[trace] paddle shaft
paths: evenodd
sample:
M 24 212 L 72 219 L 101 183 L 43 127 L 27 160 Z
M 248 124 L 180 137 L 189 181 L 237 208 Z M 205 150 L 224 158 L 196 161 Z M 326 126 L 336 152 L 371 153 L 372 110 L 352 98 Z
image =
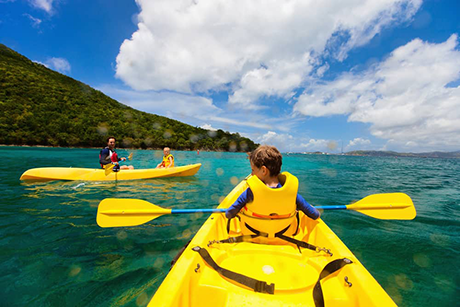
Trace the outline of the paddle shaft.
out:
M 221 209 L 171 209 L 171 214 L 194 213 L 200 212 L 203 213 L 221 213 L 226 212 L 227 208 Z M 399 204 L 381 205 L 375 204 L 377 205 L 370 205 L 360 206 L 358 210 L 373 209 L 383 209 L 402 208 L 410 207 L 405 204 Z M 353 210 L 356 208 L 350 208 L 349 205 L 333 205 L 329 206 L 314 206 L 314 208 L 324 210 Z
M 109 215 L 138 215 L 167 214 L 180 214 L 203 213 L 225 213 L 227 209 L 223 208 L 221 209 L 164 209 L 156 211 L 154 210 L 134 210 L 130 209 L 122 210 L 108 210 L 104 211 L 104 214 Z M 372 205 L 362 206 L 359 208 L 360 210 L 371 209 L 381 209 L 404 208 L 409 206 L 402 204 L 395 204 L 393 205 Z M 333 206 L 315 206 L 316 209 L 327 210 L 354 210 L 345 205 L 335 205 Z
M 143 211 L 145 210 L 132 210 L 128 209 L 124 210 L 110 210 L 104 211 L 104 214 L 123 214 L 127 215 L 140 214 L 156 214 L 154 213 L 163 214 L 176 214 L 199 213 L 222 213 L 226 212 L 227 208 L 220 209 L 170 209 L 170 211 L 167 209 L 163 209 L 156 212 L 153 210 Z M 401 208 L 405 208 L 410 206 L 403 204 L 395 204 L 391 205 L 372 205 L 360 206 L 358 210 L 373 209 L 382 209 Z M 350 208 L 346 205 L 333 205 L 329 206 L 315 206 L 314 208 L 322 210 L 352 210 L 355 208 Z
M 335 205 L 331 206 L 315 206 L 316 209 L 321 210 L 319 209 L 324 210 L 343 210 L 341 209 L 346 210 L 347 208 L 347 206 L 345 205 Z
M 223 209 L 172 209 L 171 212 L 172 214 L 191 213 L 225 213 L 227 209 L 225 208 Z

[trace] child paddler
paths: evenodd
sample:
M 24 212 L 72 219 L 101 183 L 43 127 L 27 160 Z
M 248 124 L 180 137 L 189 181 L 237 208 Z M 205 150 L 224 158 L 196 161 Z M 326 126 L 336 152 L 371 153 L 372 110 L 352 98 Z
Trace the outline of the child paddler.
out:
M 249 155 L 252 172 L 252 176 L 247 181 L 248 187 L 239 197 L 232 206 L 229 207 L 226 212 L 226 217 L 230 219 L 234 217 L 239 213 L 242 223 L 242 233 L 251 235 L 263 233 L 272 238 L 280 234 L 289 236 L 294 234 L 297 225 L 296 220 L 296 214 L 298 210 L 302 212 L 312 219 L 317 219 L 320 215 L 319 211 L 308 203 L 298 192 L 298 179 L 294 176 L 287 172 L 280 173 L 282 162 L 282 156 L 276 147 L 263 145 L 259 147 Z
M 113 169 L 114 172 L 118 172 L 121 169 L 134 169 L 134 167 L 130 165 L 131 166 L 125 166 L 127 165 L 120 166 L 119 161 L 126 161 L 126 158 L 122 157 L 118 157 L 117 153 L 115 151 L 115 147 L 116 141 L 115 137 L 109 137 L 107 140 L 107 146 L 101 150 L 99 157 L 101 166 L 103 169 L 106 165 L 110 164 L 114 164 L 115 165 Z
M 169 147 L 165 147 L 163 151 L 164 153 L 163 159 L 162 162 L 157 165 L 156 168 L 167 168 L 174 167 L 174 158 L 172 154 L 170 153 L 170 149 Z
M 330 250 L 318 247 L 298 239 L 294 237 L 299 225 L 298 210 L 303 211 L 308 218 L 317 219 L 320 215 L 319 211 L 306 202 L 298 193 L 298 179 L 294 176 L 287 172 L 280 173 L 282 162 L 282 157 L 279 151 L 273 146 L 260 146 L 249 155 L 252 172 L 252 176 L 246 180 L 248 187 L 226 211 L 226 217 L 231 219 L 236 216 L 240 217 L 241 235 L 228 237 L 227 239 L 209 241 L 208 247 L 213 244 L 249 242 L 263 243 L 272 241 L 281 240 L 296 245 L 300 253 L 302 247 L 318 252 L 323 251 L 332 256 Z M 191 249 L 198 252 L 207 264 L 215 269 L 222 275 L 257 292 L 275 294 L 275 284 L 253 278 L 218 266 L 205 247 L 196 246 Z M 230 235 L 230 219 L 226 228 Z M 246 262 L 246 266 L 251 265 Z

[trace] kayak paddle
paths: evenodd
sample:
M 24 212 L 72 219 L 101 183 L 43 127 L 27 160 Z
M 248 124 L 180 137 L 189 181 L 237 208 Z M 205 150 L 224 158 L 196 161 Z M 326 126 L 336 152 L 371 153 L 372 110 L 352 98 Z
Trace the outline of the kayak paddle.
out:
M 218 209 L 165 209 L 143 200 L 135 199 L 108 198 L 101 201 L 98 208 L 97 217 L 97 222 L 100 227 L 112 227 L 135 226 L 143 224 L 163 215 L 170 214 L 201 213 L 225 213 L 226 208 Z M 368 196 L 353 204 L 349 205 L 327 206 L 318 206 L 314 208 L 325 210 L 340 210 L 344 209 L 357 211 L 363 214 L 379 219 L 412 220 L 416 215 L 416 210 L 410 197 L 403 193 L 387 193 L 385 194 L 375 194 Z
M 197 213 L 224 213 L 227 209 L 165 209 L 155 205 L 147 201 L 136 199 L 110 198 L 106 198 L 100 202 L 97 214 L 97 222 L 100 227 L 112 227 L 135 226 L 143 224 L 159 217 L 163 215 L 170 214 Z
M 383 219 L 390 220 L 388 219 L 403 220 L 413 220 L 416 216 L 416 210 L 410 197 L 404 193 L 384 193 L 380 194 L 376 194 L 370 195 L 352 204 L 348 205 L 324 206 L 317 206 L 314 208 L 325 210 L 353 210 L 378 219 Z
M 106 176 L 110 174 L 112 171 L 115 165 L 115 164 L 110 163 L 112 164 L 108 164 L 104 166 L 105 172 L 105 174 Z M 131 160 L 133 156 L 133 153 L 130 153 L 128 157 L 128 160 Z

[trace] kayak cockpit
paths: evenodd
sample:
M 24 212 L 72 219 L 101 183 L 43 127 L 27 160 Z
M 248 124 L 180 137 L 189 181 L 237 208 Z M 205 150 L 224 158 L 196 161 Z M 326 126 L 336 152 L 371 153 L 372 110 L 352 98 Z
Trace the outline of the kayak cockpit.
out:
M 279 293 L 285 291 L 296 291 L 313 287 L 317 280 L 322 268 L 314 259 L 316 253 L 309 251 L 304 254 L 300 254 L 295 246 L 283 245 L 285 246 L 276 246 L 261 244 L 247 243 L 232 244 L 220 245 L 214 248 L 220 250 L 212 250 L 213 256 L 218 264 L 226 269 L 246 275 L 256 279 L 265 281 L 269 284 L 276 284 L 275 292 Z M 311 254 L 311 260 L 309 255 L 308 257 L 306 254 Z M 256 250 L 253 245 L 256 245 Z
M 224 214 L 215 214 L 207 220 L 180 256 L 150 302 L 148 306 L 265 306 L 395 306 L 394 302 L 351 252 L 321 219 L 312 220 L 300 213 L 298 221 L 298 230 L 293 238 L 298 241 L 307 242 L 316 248 L 303 248 L 279 238 L 268 238 L 256 237 L 252 242 L 242 241 L 236 243 L 228 238 L 243 236 L 238 219 L 227 220 Z M 247 187 L 242 181 L 222 202 L 218 208 L 228 208 Z M 248 277 L 248 279 L 233 278 L 229 272 Z M 319 295 L 323 304 L 317 303 Z M 205 254 L 210 255 L 210 261 Z
M 229 225 L 218 225 L 227 221 L 223 218 L 218 218 L 214 225 L 216 230 L 228 230 L 221 232 L 214 232 L 214 240 L 210 240 L 207 245 L 193 246 L 193 240 L 187 249 L 196 252 L 201 249 L 205 249 L 211 260 L 207 260 L 201 253 L 195 253 L 194 261 L 198 261 L 191 276 L 190 284 L 194 286 L 187 295 L 188 306 L 202 306 L 205 297 L 207 306 L 221 306 L 248 305 L 278 306 L 283 305 L 315 306 L 313 295 L 314 289 L 325 266 L 336 258 L 322 251 L 306 249 L 300 249 L 295 245 L 279 239 L 256 238 L 251 242 L 227 243 L 218 242 L 230 236 L 240 235 L 238 222 L 231 221 Z M 326 291 L 324 296 L 326 304 L 337 306 L 347 306 L 354 305 L 353 291 L 348 291 L 344 285 L 344 278 L 354 274 L 345 266 L 324 279 L 322 288 Z M 259 281 L 267 287 L 273 287 L 273 292 L 269 293 L 251 288 L 250 283 L 241 282 L 241 278 L 228 278 L 228 274 L 223 273 L 221 269 Z M 309 222 L 309 227 L 304 226 L 298 231 L 297 239 L 303 239 L 317 236 L 315 229 L 316 221 L 305 219 L 300 223 Z M 214 261 L 218 268 L 211 264 Z
M 203 306 L 203 301 L 206 297 L 206 306 L 233 306 L 237 305 L 270 306 L 289 306 L 293 305 L 306 306 L 315 306 L 313 291 L 324 267 L 331 261 L 331 257 L 310 250 L 299 252 L 295 246 L 286 245 L 278 246 L 243 242 L 241 243 L 216 245 L 206 248 L 212 256 L 213 260 L 222 268 L 266 283 L 274 285 L 274 293 L 270 294 L 258 292 L 224 275 L 211 267 L 206 263 L 198 263 L 189 283 L 194 285 L 188 294 L 189 306 Z M 325 303 L 330 306 L 346 306 L 355 305 L 356 299 L 353 291 L 348 290 L 344 282 L 345 276 L 352 276 L 351 266 L 344 266 L 343 268 L 325 278 L 322 283 L 323 295 Z M 250 303 L 247 301 L 250 296 Z

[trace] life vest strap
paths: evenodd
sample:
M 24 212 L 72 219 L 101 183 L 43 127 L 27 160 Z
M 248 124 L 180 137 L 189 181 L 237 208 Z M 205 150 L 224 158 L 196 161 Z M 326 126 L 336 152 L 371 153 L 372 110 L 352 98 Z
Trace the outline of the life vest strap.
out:
M 303 241 L 298 240 L 294 238 L 286 236 L 283 234 L 290 228 L 290 224 L 289 226 L 274 235 L 274 236 L 290 243 L 296 244 L 295 245 L 299 248 L 300 253 L 301 252 L 300 247 L 309 249 L 315 251 L 323 250 L 318 247 Z M 246 223 L 245 224 L 245 225 L 249 230 L 258 235 L 263 235 L 264 233 L 257 230 L 252 227 Z M 329 253 L 332 257 L 332 253 L 329 252 Z
M 248 242 L 252 242 L 253 239 L 259 237 L 259 235 L 243 235 L 235 237 L 230 237 L 226 239 L 222 240 L 217 240 L 209 241 L 208 246 L 208 247 L 215 243 L 235 243 Z
M 231 233 L 230 232 L 230 226 L 231 226 L 230 224 L 232 219 L 228 219 L 227 224 L 227 234 Z M 241 219 L 239 215 L 235 216 L 237 217 L 240 222 L 241 222 Z
M 344 267 L 345 265 L 353 263 L 351 260 L 347 258 L 342 258 L 344 259 L 337 259 L 330 262 L 325 266 L 321 272 L 316 284 L 315 285 L 313 291 L 313 297 L 315 304 L 316 307 L 324 307 L 324 299 L 320 281 L 330 275 Z
M 299 247 L 306 248 L 315 251 L 317 251 L 318 247 L 303 241 L 298 240 L 284 235 L 282 234 L 276 234 L 275 237 L 277 237 L 283 240 L 294 244 Z
M 268 237 L 268 234 L 257 230 L 246 223 L 245 225 L 250 231 L 254 233 L 254 235 L 243 235 L 235 237 L 230 237 L 226 239 L 222 240 L 217 240 L 209 241 L 208 247 L 215 243 L 233 243 L 250 242 L 254 239 L 258 237 Z M 325 248 L 321 248 L 303 241 L 298 240 L 294 238 L 284 235 L 284 233 L 290 228 L 290 224 L 289 226 L 274 235 L 276 237 L 287 242 L 295 244 L 298 248 L 300 253 L 301 252 L 300 248 L 306 248 L 314 251 L 319 252 L 323 251 L 331 256 L 333 256 L 330 250 Z
M 300 229 L 300 222 L 299 211 L 297 211 L 296 214 L 296 221 L 297 221 L 295 233 L 294 231 L 293 236 L 297 235 Z
M 204 248 L 197 246 L 192 248 L 192 250 L 198 252 L 205 262 L 215 270 L 221 275 L 227 278 L 251 289 L 257 292 L 270 294 L 274 294 L 275 286 L 273 283 L 269 284 L 267 282 L 258 280 L 226 269 L 219 266 L 210 255 L 208 251 Z

